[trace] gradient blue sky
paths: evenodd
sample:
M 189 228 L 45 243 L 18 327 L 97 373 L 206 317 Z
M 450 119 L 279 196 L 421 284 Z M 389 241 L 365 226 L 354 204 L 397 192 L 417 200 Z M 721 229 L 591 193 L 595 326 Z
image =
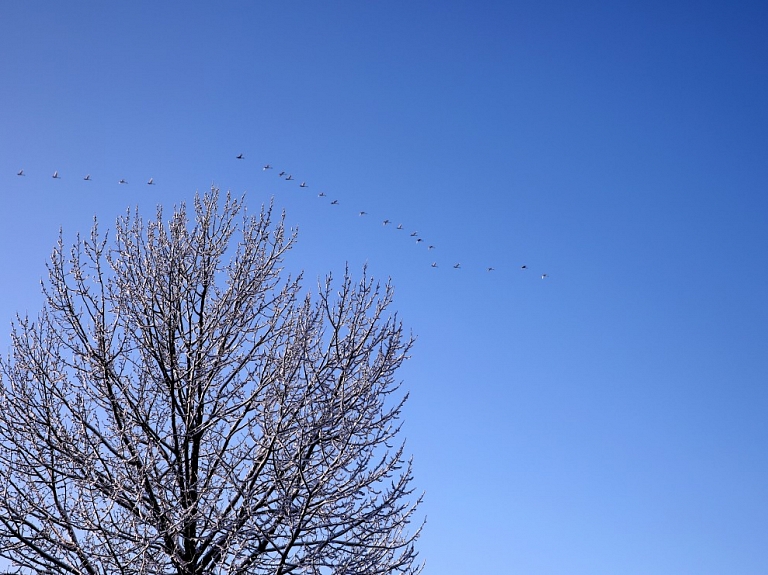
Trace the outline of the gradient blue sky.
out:
M 363 267 L 396 285 L 396 307 L 419 341 L 402 375 L 411 394 L 404 430 L 428 520 L 420 545 L 427 575 L 486 573 L 597 575 L 766 574 L 768 565 L 768 6 L 759 2 L 345 1 L 325 2 L 6 2 L 0 4 L 0 300 L 0 351 L 9 350 L 8 323 L 16 311 L 36 313 L 42 302 L 37 285 L 60 226 L 69 240 L 88 230 L 94 213 L 106 229 L 131 205 L 150 217 L 159 202 L 168 208 L 215 184 L 241 195 L 253 210 L 271 197 L 301 231 L 287 267 L 305 270 L 310 284 L 326 271 Z M 437 246 L 431 254 L 404 233 L 380 224 L 387 217 Z M 278 179 L 280 168 L 294 174 L 294 183 Z

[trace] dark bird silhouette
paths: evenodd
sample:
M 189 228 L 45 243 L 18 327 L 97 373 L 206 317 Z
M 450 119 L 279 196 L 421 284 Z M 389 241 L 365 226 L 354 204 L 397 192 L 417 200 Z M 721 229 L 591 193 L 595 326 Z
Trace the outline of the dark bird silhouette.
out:
M 60 176 L 58 175 L 58 171 L 55 171 L 52 177 L 55 179 L 60 179 Z
M 527 265 L 522 265 L 521 268 L 522 269 L 524 270 L 527 269 Z
M 331 205 L 338 205 L 338 200 L 333 200 L 332 202 L 331 200 Z
M 460 263 L 456 263 L 453 267 L 456 269 L 459 269 L 460 267 Z
M 548 274 L 545 273 L 541 275 L 541 279 L 544 279 L 548 277 Z
M 415 232 L 415 231 L 410 234 L 411 237 L 416 237 L 418 234 L 418 232 Z
M 326 197 L 326 194 L 322 192 L 321 191 L 318 195 L 318 197 Z
M 434 261 L 431 265 L 431 267 L 436 268 L 438 267 L 437 263 L 435 262 Z
M 367 215 L 367 212 L 363 211 L 360 211 L 359 214 L 359 216 L 362 216 Z
M 391 223 L 390 220 L 386 219 L 383 221 L 383 225 L 385 225 L 385 226 Z
M 305 183 L 307 182 L 302 181 L 300 185 L 301 188 L 305 188 L 309 186 Z
M 401 224 L 399 224 L 396 229 L 398 230 L 402 230 L 403 229 L 403 225 Z
M 270 164 L 266 164 L 263 168 L 263 170 L 265 170 L 272 169 L 272 166 Z
M 23 169 L 21 170 L 18 171 L 20 172 L 17 172 L 17 176 L 25 176 Z
M 150 178 L 147 183 L 149 185 L 155 185 L 154 180 L 153 182 L 153 178 Z
M 488 267 L 487 270 L 489 272 L 495 271 L 495 268 L 491 267 Z
M 424 241 L 422 238 L 417 238 L 416 243 L 420 243 Z
M 84 180 L 85 181 L 91 181 L 91 176 L 92 175 L 88 174 L 83 178 Z
M 127 181 L 126 180 L 121 178 L 119 181 L 119 184 L 127 184 Z
M 292 176 L 290 173 L 285 179 L 286 181 L 290 181 L 293 180 Z
M 277 175 L 280 177 L 284 176 L 288 172 L 282 171 Z
M 240 154 L 236 156 L 236 159 L 244 159 L 244 156 L 241 152 Z
M 431 250 L 435 248 L 435 246 L 433 245 L 429 245 L 428 248 L 428 250 Z

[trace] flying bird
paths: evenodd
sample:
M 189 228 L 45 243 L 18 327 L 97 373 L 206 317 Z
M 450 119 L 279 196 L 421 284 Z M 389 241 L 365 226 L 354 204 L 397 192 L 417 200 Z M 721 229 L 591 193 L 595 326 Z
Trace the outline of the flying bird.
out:
M 428 248 L 428 250 L 431 250 L 435 248 L 435 246 L 433 245 L 429 245 Z
M 290 181 L 293 180 L 292 176 L 290 173 L 285 179 L 286 181 Z
M 155 185 L 154 180 L 153 182 L 153 178 L 150 178 L 148 182 L 146 183 L 149 185 Z
M 266 164 L 263 168 L 263 170 L 265 170 L 272 169 L 272 166 L 270 164 Z
M 88 174 L 83 178 L 84 180 L 85 181 L 91 181 L 91 176 L 92 175 Z
M 338 205 L 338 200 L 333 200 L 331 203 L 331 205 Z
M 545 273 L 541 275 L 541 279 L 544 279 L 548 277 L 548 274 Z
M 16 175 L 21 176 L 25 176 L 23 169 L 22 170 L 18 170 L 20 171 L 16 173 L 18 174 Z
M 431 265 L 431 267 L 436 268 L 438 267 L 437 263 L 435 262 L 434 261 Z
M 383 221 L 383 225 L 385 225 L 385 226 L 391 223 L 390 220 L 386 219 Z
M 456 263 L 453 267 L 456 269 L 459 269 L 460 267 L 460 263 Z
M 525 270 L 523 269 L 527 269 L 527 265 L 523 265 L 522 264 L 521 269 Z
M 495 271 L 495 268 L 491 267 L 488 267 L 487 270 L 489 272 Z
M 420 243 L 424 241 L 422 238 L 417 238 L 416 243 Z
M 305 188 L 309 186 L 305 183 L 307 182 L 302 181 L 300 185 L 301 188 Z
M 236 156 L 236 159 L 244 159 L 244 156 L 241 152 L 240 154 Z
M 324 192 L 320 192 L 318 195 L 318 197 L 326 197 L 326 194 Z
M 280 177 L 284 176 L 288 172 L 282 171 L 277 175 Z
M 396 229 L 398 230 L 402 230 L 403 229 L 403 225 L 401 224 L 399 224 Z
M 410 234 L 411 237 L 416 237 L 418 234 L 419 233 L 415 231 Z
M 60 179 L 60 176 L 58 175 L 58 171 L 55 171 L 52 177 L 55 179 Z
M 359 214 L 359 216 L 362 216 L 367 215 L 367 212 L 363 211 L 360 211 Z
M 119 181 L 119 184 L 127 184 L 127 181 L 126 180 L 121 178 Z

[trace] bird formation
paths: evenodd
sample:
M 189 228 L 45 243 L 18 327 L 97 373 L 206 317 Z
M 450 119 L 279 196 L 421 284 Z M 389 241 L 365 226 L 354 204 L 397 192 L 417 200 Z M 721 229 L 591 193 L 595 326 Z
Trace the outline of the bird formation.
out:
M 52 179 L 62 179 L 62 177 L 56 169 L 52 175 Z M 93 181 L 91 174 L 86 174 L 82 179 L 85 181 Z M 149 178 L 146 185 L 155 185 L 154 178 Z M 17 176 L 26 176 L 26 174 L 23 169 L 22 169 L 17 172 Z M 128 182 L 123 178 L 118 179 L 118 184 L 127 184 Z
M 293 175 L 281 169 L 277 175 L 278 177 L 287 181 L 294 181 Z M 414 231 L 410 233 L 410 237 L 415 239 L 416 245 L 421 245 L 425 243 L 424 239 L 419 236 L 419 231 Z M 273 165 L 265 164 L 261 170 L 265 172 L 273 169 Z M 382 225 L 386 227 L 393 223 L 389 218 L 382 220 Z M 461 262 L 456 262 L 451 267 L 456 270 L 462 270 Z M 52 175 L 52 179 L 62 179 L 58 171 L 54 171 Z M 301 181 L 298 188 L 310 188 L 306 181 Z M 339 205 L 339 199 L 332 199 L 329 204 L 335 207 Z M 495 266 L 485 266 L 486 272 L 492 272 L 496 271 Z M 393 228 L 398 231 L 404 230 L 404 224 L 400 223 Z M 316 196 L 321 199 L 327 197 L 326 193 L 320 191 Z M 528 265 L 524 264 L 519 266 L 520 271 L 525 271 L 529 269 Z M 124 178 L 120 178 L 117 183 L 121 185 L 129 183 Z M 539 277 L 543 280 L 549 278 L 549 273 L 542 273 Z M 244 154 L 240 153 L 234 157 L 240 161 L 245 158 Z M 358 213 L 360 217 L 368 216 L 368 212 L 361 210 Z M 87 174 L 83 178 L 84 181 L 92 181 L 91 174 Z M 154 178 L 149 178 L 146 185 L 155 185 Z M 439 268 L 437 261 L 430 263 L 430 268 Z M 17 176 L 26 176 L 25 171 L 21 169 L 17 172 Z M 427 248 L 430 252 L 437 247 L 433 244 L 428 244 Z
M 286 181 L 290 181 L 294 180 L 293 175 L 284 170 L 280 170 L 277 174 L 278 177 Z M 422 245 L 426 244 L 424 239 L 419 236 L 419 231 L 414 231 L 409 234 L 414 240 L 417 245 Z M 382 220 L 382 224 L 385 228 L 394 222 L 387 218 Z M 262 167 L 262 171 L 266 172 L 274 168 L 271 164 L 266 164 Z M 460 262 L 456 262 L 451 268 L 458 270 L 463 269 Z M 495 272 L 497 267 L 491 266 L 485 266 L 486 272 Z M 334 198 L 329 203 L 333 206 L 340 206 L 339 200 Z M 357 212 L 360 217 L 368 216 L 368 211 L 360 210 Z M 309 188 L 309 184 L 305 181 L 301 181 L 299 188 Z M 327 198 L 327 193 L 320 191 L 317 195 L 318 198 Z M 435 244 L 427 244 L 427 249 L 430 251 L 435 250 Z M 528 266 L 525 263 L 518 268 L 522 271 L 528 270 Z M 400 223 L 393 229 L 403 231 L 404 226 Z M 550 274 L 544 273 L 539 276 L 543 279 L 548 278 Z M 430 267 L 435 268 L 439 267 L 437 262 L 432 262 Z M 244 154 L 237 154 L 236 159 L 244 159 Z

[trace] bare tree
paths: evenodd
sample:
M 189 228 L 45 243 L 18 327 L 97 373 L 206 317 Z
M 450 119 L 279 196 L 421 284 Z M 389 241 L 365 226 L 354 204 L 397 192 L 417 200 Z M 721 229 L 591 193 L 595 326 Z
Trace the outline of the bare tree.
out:
M 145 224 L 136 212 L 117 220 L 114 246 L 95 227 L 68 251 L 60 238 L 49 263 L 49 278 L 42 288 L 47 301 L 37 320 L 18 318 L 12 328 L 12 350 L 0 366 L 0 554 L 22 573 L 95 574 L 360 574 L 418 573 L 414 543 L 421 527 L 409 525 L 420 498 L 412 496 L 411 468 L 397 439 L 402 402 L 394 375 L 412 346 L 396 316 L 385 315 L 393 297 L 391 287 L 345 277 L 337 289 L 328 278 L 315 295 L 302 295 L 301 277 L 281 279 L 283 257 L 296 238 L 263 207 L 258 217 L 247 216 L 241 202 L 213 192 L 195 200 L 192 222 L 183 204 L 166 223 L 159 208 L 156 220 Z

